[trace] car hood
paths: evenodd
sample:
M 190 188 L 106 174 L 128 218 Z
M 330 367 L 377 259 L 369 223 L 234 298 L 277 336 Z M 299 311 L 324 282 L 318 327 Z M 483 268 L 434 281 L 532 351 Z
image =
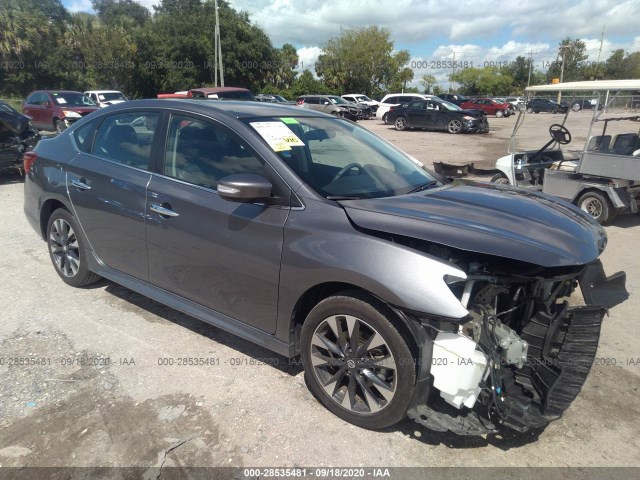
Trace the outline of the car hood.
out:
M 460 112 L 471 116 L 477 117 L 481 117 L 485 115 L 484 111 L 480 109 L 464 109 Z
M 30 127 L 30 118 L 24 115 L 11 113 L 10 112 L 0 111 L 0 135 L 11 134 L 19 134 Z
M 64 111 L 71 111 L 82 114 L 83 113 L 90 113 L 98 110 L 101 108 L 98 106 L 91 107 L 93 106 L 81 107 L 71 106 L 69 107 L 65 106 L 60 108 Z
M 456 182 L 424 192 L 394 197 L 340 201 L 351 221 L 360 228 L 420 239 L 439 244 L 474 252 L 508 258 L 546 267 L 581 265 L 587 264 L 596 259 L 606 245 L 607 237 L 602 227 L 584 213 L 567 203 L 543 194 L 492 184 L 466 184 Z

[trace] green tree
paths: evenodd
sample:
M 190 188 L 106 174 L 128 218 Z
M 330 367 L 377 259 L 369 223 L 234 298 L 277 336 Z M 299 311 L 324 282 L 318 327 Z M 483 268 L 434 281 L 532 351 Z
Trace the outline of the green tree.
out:
M 579 39 L 573 39 L 568 37 L 561 41 L 559 46 L 557 60 L 550 65 L 548 72 L 549 79 L 556 78 L 560 78 L 562 71 L 562 76 L 563 82 L 577 81 L 588 78 L 589 72 L 585 67 L 590 65 L 584 62 L 589 58 L 586 52 L 586 46 L 585 42 Z M 564 58 L 564 69 L 562 69 L 563 60 Z
M 134 0 L 93 0 L 92 5 L 102 23 L 106 25 L 121 25 L 129 28 L 134 27 L 139 27 L 145 25 L 151 18 L 151 13 L 147 8 Z
M 425 94 L 435 93 L 434 90 L 438 85 L 436 78 L 432 75 L 426 74 L 422 76 L 419 82 L 423 86 Z
M 449 80 L 460 84 L 459 92 L 468 95 L 507 95 L 513 90 L 513 80 L 511 76 L 501 72 L 499 68 L 495 67 L 487 67 L 483 68 L 466 68 L 449 75 Z
M 394 82 L 404 83 L 407 73 L 400 73 L 409 60 L 409 53 L 405 50 L 394 52 L 394 45 L 390 38 L 390 32 L 386 29 L 375 26 L 342 29 L 339 36 L 329 39 L 323 46 L 323 53 L 319 58 L 316 64 L 316 72 L 330 87 L 341 91 L 360 92 L 368 94 L 374 94 L 381 89 L 385 89 Z

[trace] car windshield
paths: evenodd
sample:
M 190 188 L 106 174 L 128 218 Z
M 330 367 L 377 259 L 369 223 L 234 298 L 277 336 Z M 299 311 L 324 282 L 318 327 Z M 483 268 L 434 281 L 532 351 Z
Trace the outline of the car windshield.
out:
M 351 103 L 342 98 L 337 96 L 328 96 L 329 100 L 334 104 L 348 104 Z
M 279 95 L 274 95 L 273 97 L 279 101 L 280 102 L 287 102 L 287 100 L 283 97 Z
M 463 110 L 463 109 L 456 105 L 447 101 L 440 101 L 439 103 L 444 106 L 444 107 L 450 111 L 459 111 Z
M 368 96 L 364 95 L 358 95 L 360 96 L 356 96 L 356 99 L 360 101 L 372 101 Z
M 375 198 L 401 195 L 440 183 L 417 161 L 364 128 L 341 119 L 314 117 L 287 117 L 283 118 L 264 118 L 243 120 L 258 133 L 297 175 L 321 196 L 332 199 L 359 198 Z
M 118 100 L 127 101 L 127 98 L 120 92 L 104 92 L 106 93 L 102 93 L 98 94 L 98 96 L 99 100 L 104 102 L 107 101 L 111 101 Z
M 96 104 L 87 96 L 79 92 L 52 92 L 52 95 L 55 101 L 58 105 L 66 107 L 67 106 L 76 107 L 80 106 L 83 107 L 87 107 L 96 106 Z

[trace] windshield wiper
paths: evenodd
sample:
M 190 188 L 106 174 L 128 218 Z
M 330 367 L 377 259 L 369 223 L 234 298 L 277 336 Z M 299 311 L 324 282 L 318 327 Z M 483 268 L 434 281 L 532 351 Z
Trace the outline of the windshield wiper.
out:
M 415 188 L 406 193 L 409 193 L 407 194 L 419 192 L 425 190 L 430 187 L 439 183 L 437 180 L 432 180 Z

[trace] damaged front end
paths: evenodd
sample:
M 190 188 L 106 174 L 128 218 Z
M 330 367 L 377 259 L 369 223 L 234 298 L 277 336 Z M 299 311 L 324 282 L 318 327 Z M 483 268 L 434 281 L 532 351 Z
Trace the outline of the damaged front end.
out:
M 578 394 L 589 372 L 597 351 L 602 321 L 607 309 L 627 299 L 625 276 L 622 272 L 606 279 L 599 259 L 586 266 L 544 268 L 520 262 L 475 255 L 473 262 L 467 262 L 453 249 L 434 247 L 429 252 L 456 264 L 468 273 L 465 279 L 445 278 L 451 289 L 470 314 L 458 322 L 435 318 L 415 318 L 423 327 L 425 337 L 415 401 L 408 411 L 409 417 L 432 430 L 474 435 L 496 432 L 504 427 L 520 432 L 543 427 L 553 420 L 559 418 Z M 587 304 L 583 306 L 570 306 L 567 300 L 579 284 Z

